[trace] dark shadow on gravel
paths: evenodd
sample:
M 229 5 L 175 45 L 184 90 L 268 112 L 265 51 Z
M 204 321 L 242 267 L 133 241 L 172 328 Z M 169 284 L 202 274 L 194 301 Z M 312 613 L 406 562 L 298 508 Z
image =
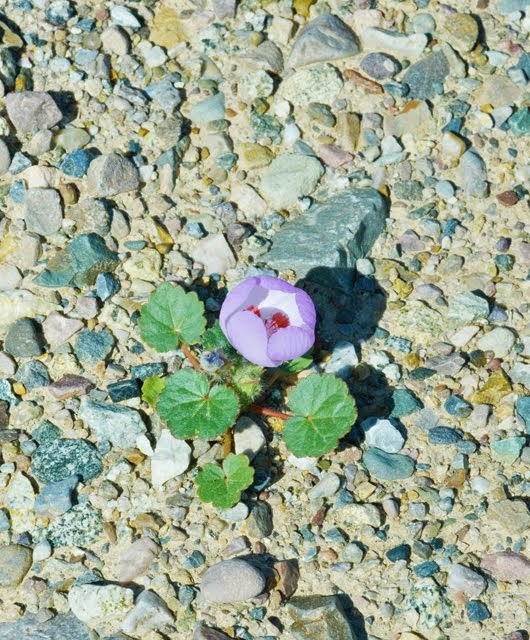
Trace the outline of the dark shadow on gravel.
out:
M 63 117 L 60 124 L 63 126 L 74 121 L 77 118 L 78 112 L 77 102 L 72 91 L 49 91 L 48 93 L 53 99 L 62 113 Z
M 355 608 L 351 599 L 347 594 L 339 593 L 337 596 L 347 618 L 348 622 L 354 633 L 357 640 L 369 640 L 366 631 L 364 619 L 361 613 Z

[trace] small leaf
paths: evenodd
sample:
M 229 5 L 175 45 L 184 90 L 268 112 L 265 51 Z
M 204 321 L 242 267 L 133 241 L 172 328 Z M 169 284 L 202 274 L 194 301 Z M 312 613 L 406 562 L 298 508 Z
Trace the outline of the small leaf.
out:
M 186 293 L 182 287 L 164 283 L 150 296 L 148 302 L 141 308 L 141 315 L 138 322 L 143 340 L 158 351 L 163 352 L 175 350 L 181 341 L 187 344 L 192 344 L 197 342 L 204 331 L 206 324 L 204 313 L 204 305 L 198 298 L 197 294 L 193 292 Z
M 208 463 L 197 476 L 196 482 L 200 499 L 204 502 L 211 502 L 217 507 L 225 509 L 232 507 L 240 500 L 241 493 L 252 484 L 254 476 L 254 469 L 250 466 L 248 457 L 243 454 L 235 455 L 230 453 L 223 463 L 222 468 L 217 465 Z
M 237 356 L 237 352 L 231 345 L 222 331 L 219 323 L 217 320 L 213 326 L 205 331 L 202 341 L 205 350 L 210 351 L 214 351 L 220 349 L 226 357 L 232 359 Z
M 331 374 L 311 375 L 304 379 L 292 390 L 288 399 L 288 405 L 295 416 L 286 421 L 283 432 L 287 448 L 297 457 L 312 456 L 319 456 L 332 450 L 337 446 L 339 439 L 348 433 L 357 416 L 357 412 L 355 403 L 349 392 L 346 384 Z
M 240 364 L 234 368 L 232 375 L 232 384 L 236 392 L 244 405 L 248 405 L 258 396 L 262 389 L 262 382 L 261 378 L 264 370 L 262 367 L 247 362 L 241 359 Z
M 298 373 L 306 369 L 313 363 L 313 359 L 311 355 L 305 354 L 295 359 L 283 363 L 280 368 L 281 370 L 286 372 L 292 374 Z
M 159 398 L 157 408 L 160 415 L 167 423 L 169 428 L 175 437 L 184 439 L 196 435 L 204 439 L 212 439 L 222 434 L 234 423 L 239 411 L 239 404 L 237 396 L 231 389 L 224 385 L 214 385 L 210 387 L 207 377 L 200 372 L 184 368 L 167 378 L 166 385 Z
M 155 407 L 157 403 L 158 399 L 166 384 L 166 380 L 160 376 L 154 375 L 144 380 L 142 387 L 142 400 L 150 405 L 150 406 Z

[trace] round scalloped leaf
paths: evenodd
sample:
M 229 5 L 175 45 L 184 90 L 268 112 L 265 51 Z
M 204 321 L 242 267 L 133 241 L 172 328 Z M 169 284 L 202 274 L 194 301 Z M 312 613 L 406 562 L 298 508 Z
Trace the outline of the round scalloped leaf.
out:
M 204 439 L 212 439 L 223 434 L 235 421 L 239 411 L 239 404 L 237 396 L 231 389 L 224 385 L 210 385 L 206 376 L 195 370 L 184 369 L 176 372 L 166 380 L 166 385 L 160 395 L 157 405 L 157 409 L 160 415 L 164 419 L 174 436 L 182 439 L 194 436 L 198 436 Z
M 235 455 L 230 453 L 223 463 L 222 468 L 217 465 L 209 463 L 205 465 L 196 478 L 196 483 L 199 497 L 204 502 L 211 502 L 214 506 L 225 509 L 232 507 L 240 500 L 241 493 L 252 484 L 254 476 L 254 469 L 250 466 L 248 457 L 243 454 Z
M 356 406 L 346 384 L 331 374 L 311 375 L 300 381 L 290 394 L 287 403 L 294 415 L 285 422 L 283 433 L 287 448 L 297 457 L 314 456 L 320 456 L 336 448 L 339 439 L 349 432 L 357 416 Z
M 204 306 L 194 291 L 186 293 L 182 287 L 164 283 L 150 296 L 148 302 L 141 308 L 141 315 L 138 322 L 143 340 L 158 351 L 163 352 L 175 350 L 181 342 L 192 344 L 198 341 L 206 327 L 206 320 L 204 314 Z

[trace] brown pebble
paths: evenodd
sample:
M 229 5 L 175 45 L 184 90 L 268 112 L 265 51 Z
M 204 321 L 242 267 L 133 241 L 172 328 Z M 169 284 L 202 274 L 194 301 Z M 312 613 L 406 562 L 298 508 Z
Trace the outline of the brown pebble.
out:
M 496 195 L 498 201 L 505 206 L 513 206 L 519 202 L 519 196 L 515 191 L 509 190 Z
M 277 561 L 272 565 L 277 574 L 278 580 L 276 585 L 276 589 L 281 592 L 286 599 L 290 598 L 293 595 L 297 588 L 300 574 L 297 564 L 291 560 L 285 560 L 281 561 Z
M 319 508 L 313 517 L 310 523 L 314 526 L 320 526 L 323 522 L 325 518 L 327 512 L 327 508 L 323 506 L 323 507 Z
M 365 89 L 369 93 L 375 94 L 379 94 L 383 93 L 383 89 L 380 84 L 363 76 L 356 71 L 352 69 L 345 69 L 343 74 L 346 79 L 354 81 L 357 85 Z

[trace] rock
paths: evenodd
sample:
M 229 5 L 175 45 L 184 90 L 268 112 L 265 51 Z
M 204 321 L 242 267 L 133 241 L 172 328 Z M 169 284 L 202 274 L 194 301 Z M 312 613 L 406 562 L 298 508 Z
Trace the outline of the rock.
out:
M 428 434 L 428 439 L 431 444 L 438 445 L 443 445 L 456 444 L 462 440 L 462 435 L 460 431 L 446 426 L 436 426 L 429 429 Z
M 111 584 L 82 584 L 72 586 L 68 594 L 68 602 L 74 615 L 91 628 L 96 628 L 101 625 L 110 624 L 116 631 L 127 614 L 133 608 L 134 594 L 133 589 Z
M 324 371 L 327 373 L 331 373 L 346 381 L 350 376 L 354 368 L 360 363 L 354 345 L 350 342 L 344 340 L 340 340 L 335 343 L 330 359 L 324 364 Z
M 530 526 L 530 513 L 524 501 L 519 499 L 506 499 L 490 504 L 487 514 L 512 534 L 523 534 Z
M 485 555 L 481 561 L 481 568 L 492 574 L 495 579 L 510 582 L 519 582 L 530 583 L 530 560 L 522 554 L 508 550 Z
M 341 481 L 338 475 L 334 473 L 325 473 L 320 479 L 318 483 L 308 491 L 307 495 L 310 500 L 319 500 L 323 498 L 331 497 L 336 494 L 340 487 Z
M 516 337 L 514 333 L 510 329 L 503 327 L 496 327 L 482 336 L 477 341 L 477 347 L 484 351 L 492 351 L 496 357 L 503 358 L 507 356 L 511 351 L 515 343 Z
M 328 267 L 332 269 L 354 267 L 357 259 L 366 255 L 380 234 L 384 230 L 388 211 L 387 201 L 373 188 L 361 188 L 342 192 L 323 202 L 312 205 L 309 210 L 286 223 L 274 237 L 273 246 L 267 257 L 267 265 L 278 270 L 292 269 L 300 279 L 312 269 L 318 267 Z M 307 251 L 307 247 L 312 247 L 311 252 Z M 350 282 L 347 289 L 351 288 Z
M 374 27 L 367 27 L 360 33 L 363 49 L 371 51 L 380 51 L 394 55 L 398 58 L 415 58 L 421 55 L 427 44 L 428 40 L 427 35 L 418 33 L 407 35 L 394 31 L 390 31 Z
M 18 533 L 33 530 L 35 523 L 34 507 L 35 499 L 35 492 L 32 484 L 29 478 L 19 471 L 13 474 L 7 490 L 3 492 L 4 498 L 3 502 L 9 513 L 9 518 L 12 531 Z
M 110 54 L 114 54 L 120 56 L 124 56 L 129 52 L 130 46 L 130 42 L 129 37 L 126 31 L 120 27 L 112 25 L 103 30 L 101 34 L 101 41 L 104 51 Z
M 80 479 L 78 475 L 72 475 L 60 481 L 47 484 L 42 488 L 35 502 L 35 512 L 38 516 L 43 517 L 55 518 L 67 512 L 74 505 L 73 498 L 73 494 L 78 484 Z
M 408 85 L 410 97 L 417 98 L 422 100 L 434 98 L 437 94 L 443 93 L 443 85 L 450 72 L 450 65 L 442 50 L 437 50 L 409 67 L 401 80 Z
M 0 623 L 0 635 L 3 640 L 19 640 L 22 638 L 44 640 L 90 640 L 89 629 L 70 612 L 67 614 L 56 614 L 51 619 L 44 620 L 37 614 L 25 613 L 23 617 L 14 622 L 4 623 Z
M 90 154 L 83 149 L 77 149 L 64 155 L 61 161 L 60 169 L 65 175 L 76 178 L 82 178 L 86 174 L 92 158 Z
M 401 70 L 401 66 L 399 62 L 390 56 L 380 52 L 374 52 L 366 55 L 360 63 L 360 67 L 362 71 L 372 78 L 379 81 L 391 78 Z
M 517 437 L 513 437 L 496 440 L 491 441 L 491 448 L 495 455 L 506 464 L 512 464 L 518 459 L 526 442 L 526 438 L 522 435 Z
M 81 287 L 94 285 L 98 273 L 114 271 L 119 261 L 118 254 L 108 249 L 100 236 L 94 233 L 89 233 L 76 236 L 66 248 L 61 250 L 47 262 L 46 267 L 35 279 L 36 284 L 47 287 Z
M 237 0 L 212 0 L 213 7 L 215 15 L 218 20 L 224 20 L 231 19 L 235 17 L 236 13 Z
M 44 129 L 48 129 L 59 123 L 62 118 L 62 114 L 52 97 L 48 93 L 42 92 L 26 91 L 22 91 L 8 94 L 5 99 L 8 116 L 15 127 L 18 133 L 22 133 L 33 132 Z
M 475 600 L 471 600 L 466 603 L 466 611 L 468 618 L 471 622 L 482 622 L 492 616 L 486 606 L 482 602 Z
M 120 629 L 126 633 L 135 636 L 143 637 L 151 631 L 159 629 L 173 622 L 174 617 L 164 601 L 155 592 L 145 590 L 138 596 L 133 610 L 128 613 Z
M 295 592 L 297 588 L 300 574 L 296 561 L 284 560 L 274 562 L 273 568 L 279 578 L 275 588 L 280 591 L 285 599 L 289 599 Z
M 26 547 L 18 544 L 11 544 L 0 547 L 0 588 L 16 588 L 21 583 L 31 567 L 32 561 L 32 550 Z
M 363 462 L 370 474 L 381 480 L 394 480 L 408 478 L 413 474 L 415 465 L 414 460 L 406 455 L 388 453 L 376 448 L 370 448 L 363 454 Z
M 251 507 L 249 516 L 246 521 L 246 529 L 249 537 L 258 539 L 259 540 L 270 536 L 273 532 L 274 528 L 272 510 L 268 503 L 262 501 L 258 501 Z
M 167 5 L 160 5 L 156 10 L 150 32 L 150 40 L 155 44 L 169 49 L 175 46 L 182 40 L 183 32 L 181 25 L 181 21 L 177 10 Z
M 346 518 L 357 526 L 359 524 L 366 524 L 376 528 L 381 527 L 384 521 L 383 515 L 378 506 L 371 504 L 360 504 L 354 503 L 343 507 L 343 511 Z
M 392 402 L 393 404 L 391 413 L 391 417 L 396 418 L 401 418 L 412 414 L 423 408 L 423 405 L 419 399 L 415 397 L 411 391 L 405 388 L 396 388 L 392 393 Z
M 131 257 L 123 263 L 123 270 L 129 275 L 131 280 L 137 279 L 152 282 L 159 280 L 159 274 L 162 263 L 162 258 L 160 253 L 156 249 L 146 248 L 141 251 L 133 253 Z
M 472 413 L 473 409 L 472 405 L 459 396 L 452 394 L 447 399 L 444 403 L 444 409 L 449 415 L 454 416 L 461 419 L 468 417 Z
M 104 360 L 109 356 L 115 345 L 115 339 L 111 332 L 107 329 L 103 329 L 100 331 L 93 331 L 86 329 L 79 332 L 75 345 L 75 353 L 80 363 L 86 366 L 95 365 Z
M 200 585 L 201 593 L 207 602 L 219 604 L 245 601 L 255 597 L 262 593 L 266 584 L 264 576 L 257 568 L 243 560 L 237 559 L 230 559 L 218 563 L 206 570 L 201 579 Z
M 198 241 L 197 244 L 190 253 L 191 257 L 196 261 L 204 265 L 206 275 L 217 274 L 221 275 L 236 265 L 236 260 L 230 246 L 227 242 L 223 234 L 212 234 Z
M 81 320 L 67 317 L 56 311 L 50 313 L 42 325 L 44 336 L 51 349 L 54 349 L 61 344 L 67 341 L 73 335 L 83 327 L 83 323 Z
M 261 192 L 268 201 L 275 207 L 279 209 L 287 208 L 295 204 L 298 199 L 311 193 L 315 188 L 324 171 L 319 161 L 315 157 L 299 154 L 283 154 L 276 157 L 263 177 L 261 183 Z
M 358 39 L 345 23 L 333 14 L 326 13 L 318 16 L 308 23 L 298 34 L 294 42 L 288 61 L 289 66 L 297 67 L 318 62 L 324 62 L 356 55 L 359 51 Z
M 65 374 L 62 378 L 48 386 L 47 390 L 53 397 L 59 400 L 65 400 L 69 398 L 82 396 L 87 394 L 94 388 L 94 384 L 86 378 L 73 374 Z
M 251 462 L 257 454 L 266 446 L 266 439 L 261 428 L 252 419 L 247 416 L 242 416 L 237 421 L 234 427 L 234 449 L 236 454 L 243 454 L 247 456 Z
M 472 402 L 480 404 L 490 404 L 495 406 L 499 404 L 500 400 L 507 395 L 511 393 L 512 387 L 509 378 L 502 368 L 500 368 L 492 374 L 490 376 L 486 382 L 472 397 Z
M 83 234 L 88 233 L 94 233 L 104 238 L 109 233 L 111 225 L 111 217 L 108 206 L 104 201 L 94 198 L 84 198 L 75 204 L 67 208 L 66 217 L 75 223 L 76 231 Z M 112 215 L 116 216 L 115 210 Z
M 198 125 L 204 125 L 214 121 L 224 119 L 225 115 L 225 97 L 222 92 L 218 92 L 207 97 L 193 106 L 190 112 L 190 118 L 192 122 Z
M 476 321 L 486 319 L 490 311 L 487 299 L 469 291 L 457 295 L 449 301 L 448 318 L 454 326 L 464 326 L 472 323 Z
M 4 175 L 9 169 L 11 162 L 11 155 L 9 149 L 4 140 L 0 139 L 0 175 Z
M 332 104 L 339 94 L 343 85 L 342 79 L 335 67 L 325 63 L 319 63 L 302 69 L 283 79 L 278 90 L 278 95 L 284 98 L 296 106 L 305 107 L 311 102 L 318 102 L 326 104 Z
M 394 424 L 392 420 L 388 419 L 368 418 L 361 423 L 361 427 L 365 434 L 365 441 L 367 446 L 376 448 L 388 453 L 397 453 L 403 448 L 404 438 Z
M 530 364 L 526 364 L 517 362 L 511 369 L 509 373 L 509 376 L 512 382 L 521 384 L 530 390 Z
M 530 434 L 530 397 L 519 397 L 516 402 L 516 412 L 518 416 L 524 424 L 526 428 L 527 433 Z
M 85 548 L 89 547 L 101 537 L 103 533 L 103 526 L 101 517 L 99 512 L 87 503 L 76 505 L 53 521 L 44 532 L 45 536 L 54 548 L 65 546 L 73 546 Z
M 110 13 L 113 23 L 123 27 L 126 27 L 134 30 L 140 28 L 141 24 L 138 19 L 130 9 L 124 6 L 117 5 L 111 8 Z
M 295 640 L 357 640 L 357 636 L 353 632 L 345 612 L 338 597 L 334 595 L 325 596 L 317 595 L 309 596 L 296 596 L 290 599 L 285 608 L 287 615 L 291 621 L 289 632 Z
M 151 472 L 152 482 L 155 487 L 159 489 L 169 480 L 177 477 L 186 471 L 189 467 L 191 456 L 191 449 L 185 441 L 174 438 L 168 429 L 164 429 L 156 445 L 151 461 Z
M 4 350 L 9 354 L 15 357 L 29 357 L 38 356 L 42 354 L 44 350 L 44 341 L 40 330 L 40 326 L 31 318 L 20 318 L 11 325 L 4 340 Z
M 58 231 L 62 226 L 63 208 L 59 194 L 55 189 L 41 188 L 32 188 L 27 190 L 25 200 L 26 211 L 25 212 L 25 219 L 28 230 L 46 237 Z
M 80 439 L 65 439 L 59 438 L 43 442 L 34 452 L 32 456 L 31 467 L 32 474 L 42 483 L 55 483 L 66 479 L 74 475 L 79 476 L 85 485 L 102 472 L 103 468 L 100 454 L 90 442 Z
M 117 448 L 134 448 L 138 437 L 146 433 L 146 426 L 140 413 L 132 409 L 97 401 L 85 396 L 81 400 L 78 416 L 91 431 L 98 441 L 107 441 Z
M 459 167 L 462 189 L 465 194 L 473 197 L 482 198 L 486 196 L 488 192 L 487 173 L 486 165 L 483 159 L 474 151 L 470 149 L 460 157 Z
M 213 628 L 207 627 L 201 623 L 195 630 L 193 635 L 192 640 L 231 640 L 231 638 L 225 634 L 220 631 Z
M 119 402 L 141 396 L 141 387 L 138 380 L 133 379 L 131 380 L 122 380 L 118 382 L 109 384 L 107 386 L 107 390 L 112 401 L 115 402 Z
M 90 164 L 87 175 L 87 183 L 89 192 L 93 195 L 99 197 L 105 197 L 114 196 L 118 194 L 137 190 L 140 184 L 139 172 L 135 165 L 128 159 L 116 153 L 111 153 L 102 155 L 93 160 Z
M 21 365 L 16 374 L 16 380 L 22 383 L 27 391 L 35 389 L 49 386 L 50 382 L 48 371 L 45 365 L 38 360 L 31 360 Z
M 479 35 L 479 28 L 477 23 L 472 15 L 463 13 L 457 13 L 449 16 L 446 20 L 443 29 L 443 34 L 447 42 L 454 48 L 461 53 L 469 53 L 474 47 Z
M 22 276 L 19 270 L 16 266 L 8 264 L 0 265 L 0 291 L 9 291 L 15 289 L 19 287 L 22 281 Z
M 122 584 L 126 584 L 132 582 L 138 577 L 143 575 L 160 552 L 160 546 L 152 539 L 148 537 L 142 537 L 131 544 L 120 558 L 117 571 L 118 581 Z
M 487 583 L 485 579 L 479 574 L 470 568 L 459 564 L 453 564 L 450 569 L 448 576 L 447 584 L 450 589 L 463 592 L 467 595 L 473 597 L 477 597 L 486 589 Z

